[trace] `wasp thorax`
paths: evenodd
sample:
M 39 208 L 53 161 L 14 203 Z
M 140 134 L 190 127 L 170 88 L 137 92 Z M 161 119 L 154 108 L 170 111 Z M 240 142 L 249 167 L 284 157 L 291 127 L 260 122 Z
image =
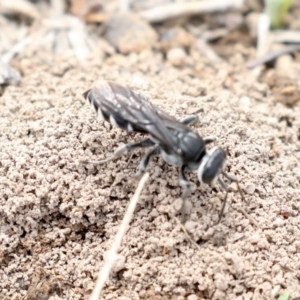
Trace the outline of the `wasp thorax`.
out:
M 186 164 L 200 162 L 201 158 L 204 156 L 205 152 L 205 144 L 203 140 L 196 134 L 192 132 L 188 132 L 183 138 L 180 142 L 180 148 L 182 149 L 182 153 L 183 159 Z

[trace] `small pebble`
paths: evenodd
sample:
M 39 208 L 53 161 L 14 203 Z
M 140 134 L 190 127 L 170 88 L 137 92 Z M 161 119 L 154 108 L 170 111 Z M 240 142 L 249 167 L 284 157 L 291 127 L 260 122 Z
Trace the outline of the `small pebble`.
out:
M 193 233 L 197 230 L 198 224 L 198 223 L 191 220 L 187 220 L 184 225 L 187 231 L 187 232 L 192 233 Z
M 248 238 L 248 241 L 252 244 L 256 244 L 261 240 L 261 236 L 258 234 L 254 234 Z
M 245 192 L 250 195 L 254 194 L 255 190 L 255 185 L 251 183 L 249 184 L 247 184 L 245 188 Z
M 186 53 L 183 48 L 179 47 L 174 47 L 176 48 L 171 48 L 167 53 L 167 60 L 174 66 L 179 67 L 183 67 L 186 63 L 187 56 Z
M 173 204 L 173 206 L 175 210 L 175 211 L 179 212 L 181 209 L 183 204 L 183 200 L 181 199 L 176 199 Z
M 140 52 L 147 49 L 151 49 L 152 47 L 158 39 L 158 36 L 155 30 L 146 22 L 135 15 L 131 14 L 115 14 L 110 18 L 109 18 L 106 24 L 106 37 L 110 44 L 116 48 L 123 54 L 127 54 L 133 52 Z
M 250 97 L 246 96 L 243 96 L 240 98 L 240 102 L 239 102 L 241 109 L 242 109 L 246 112 L 250 110 L 251 102 L 251 101 Z
M 282 205 L 280 208 L 280 215 L 281 215 L 285 218 L 289 218 L 293 213 L 291 209 L 292 208 L 287 207 L 289 206 Z
M 285 223 L 285 221 L 281 218 L 279 217 L 275 219 L 273 223 L 273 226 L 276 227 L 282 227 Z
M 111 271 L 115 273 L 116 273 L 123 269 L 125 264 L 125 256 L 118 254 L 117 255 L 115 261 L 113 264 Z M 105 262 L 108 258 L 109 260 L 110 251 L 106 251 L 103 256 Z
M 171 48 L 178 47 L 190 47 L 194 41 L 194 36 L 182 28 L 180 27 L 176 27 L 168 29 L 162 34 L 161 41 L 161 46 L 163 51 L 167 51 Z
M 267 249 L 269 245 L 269 244 L 266 238 L 262 238 L 257 244 L 258 248 L 261 249 Z
M 227 242 L 225 234 L 222 232 L 216 232 L 212 238 L 211 240 L 213 245 L 217 247 L 226 245 L 226 240 Z
M 275 68 L 277 72 L 277 74 L 285 76 L 287 73 L 288 75 L 292 67 L 293 62 L 294 64 L 292 56 L 288 54 L 285 55 L 283 55 L 277 58 L 275 66 Z
M 232 254 L 229 252 L 225 252 L 225 253 L 224 257 L 225 255 L 225 259 L 230 260 L 232 259 Z

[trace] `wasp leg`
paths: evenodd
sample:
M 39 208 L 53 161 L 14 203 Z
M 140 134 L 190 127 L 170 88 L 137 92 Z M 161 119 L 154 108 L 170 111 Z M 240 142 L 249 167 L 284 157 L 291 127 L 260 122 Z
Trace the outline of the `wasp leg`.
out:
M 181 210 L 181 218 L 182 222 L 185 222 L 186 218 L 186 212 L 185 203 L 185 199 L 190 195 L 191 191 L 191 185 L 190 181 L 188 181 L 185 174 L 186 166 L 184 165 L 182 165 L 179 170 L 179 183 L 183 188 L 182 196 L 181 196 L 183 200 L 183 204 Z
M 139 169 L 138 173 L 133 177 L 136 179 L 140 179 L 143 175 L 148 167 L 151 159 L 154 155 L 155 156 L 159 155 L 161 151 L 160 147 L 155 147 L 155 148 L 143 156 L 142 160 L 141 160 L 138 169 L 139 167 Z
M 179 170 L 179 183 L 183 188 L 183 192 L 181 197 L 184 199 L 188 197 L 190 195 L 191 191 L 190 189 L 191 185 L 190 181 L 188 181 L 185 174 L 186 166 L 184 165 L 182 165 Z
M 214 136 L 206 136 L 208 137 L 204 137 L 203 140 L 206 145 L 211 143 L 215 141 L 216 140 Z
M 181 123 L 187 125 L 194 125 L 198 123 L 199 121 L 199 119 L 197 115 L 189 115 L 180 120 Z M 204 137 L 203 139 L 206 145 L 211 143 L 215 141 L 216 140 L 214 136 L 206 136 L 208 137 Z
M 228 195 L 228 187 L 226 183 L 220 178 L 219 177 L 218 181 L 221 185 L 223 189 L 224 189 L 226 193 L 225 192 L 225 196 L 223 200 L 223 204 L 220 212 L 219 215 L 217 222 L 216 221 L 215 225 L 219 224 L 222 218 L 226 204 Z
M 199 119 L 197 115 L 189 115 L 180 120 L 181 123 L 187 125 L 194 125 L 198 123 L 199 121 Z
M 249 201 L 246 200 L 243 192 L 236 177 L 234 175 L 223 172 L 222 173 L 225 177 L 231 181 L 235 182 L 237 184 L 238 190 L 240 194 L 243 201 L 247 204 L 249 204 Z
M 138 149 L 143 148 L 147 148 L 152 146 L 155 144 L 149 139 L 147 139 L 140 142 L 134 143 L 130 143 L 123 145 L 116 149 L 116 150 L 112 156 L 107 158 L 103 160 L 97 161 L 82 161 L 82 163 L 87 164 L 97 164 L 101 165 L 116 159 L 128 152 L 132 152 Z
M 199 119 L 197 115 L 189 115 L 180 120 L 181 123 L 187 125 L 194 125 L 198 123 L 199 121 Z M 215 141 L 216 140 L 214 136 L 206 136 L 208 137 L 204 137 L 203 139 L 206 145 L 211 143 Z
M 219 177 L 218 181 L 221 185 L 223 189 L 224 189 L 226 193 L 224 198 L 222 207 L 220 212 L 219 215 L 218 221 L 215 223 L 218 224 L 221 220 L 223 215 L 227 200 L 229 190 L 227 184 L 220 178 Z M 236 177 L 230 174 L 228 174 L 224 172 L 221 173 L 225 176 L 225 177 L 231 181 L 235 182 L 237 184 L 238 190 L 240 194 L 243 201 L 247 204 L 248 204 L 248 202 L 245 198 L 241 188 Z

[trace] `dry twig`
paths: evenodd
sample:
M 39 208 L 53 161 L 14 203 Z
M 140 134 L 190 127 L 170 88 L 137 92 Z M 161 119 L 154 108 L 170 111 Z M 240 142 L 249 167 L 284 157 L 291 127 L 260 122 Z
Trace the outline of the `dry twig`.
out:
M 159 6 L 146 10 L 139 12 L 138 15 L 149 22 L 161 22 L 166 20 L 166 19 L 183 16 L 194 15 L 202 13 L 221 11 L 232 9 L 237 9 L 242 7 L 244 0 L 225 0 L 227 1 L 219 0 L 202 0 L 204 1 L 184 2 L 179 2 L 171 3 Z
M 21 52 L 28 44 L 32 41 L 30 37 L 25 37 L 19 42 L 15 45 L 8 51 L 4 54 L 3 54 L 1 58 L 3 62 L 7 63 L 8 64 L 14 56 Z
M 119 4 L 120 12 L 125 13 L 130 11 L 130 0 L 119 0 Z
M 206 57 L 214 64 L 218 64 L 222 62 L 223 62 L 223 60 L 209 45 L 204 39 L 198 39 L 196 43 L 196 49 Z
M 256 53 L 257 57 L 259 57 L 267 53 L 270 48 L 271 44 L 269 33 L 270 31 L 270 20 L 268 15 L 264 13 L 262 13 L 259 18 L 258 22 L 257 31 L 257 42 Z
M 300 32 L 297 30 L 277 30 L 272 32 L 271 33 L 271 37 L 273 41 L 273 42 L 282 43 L 300 43 Z
M 300 51 L 300 45 L 291 45 L 287 46 L 284 46 L 283 48 L 269 52 L 262 56 L 251 60 L 246 63 L 246 66 L 249 68 L 254 68 L 258 66 L 271 61 L 282 55 L 293 52 Z
M 132 217 L 134 211 L 142 190 L 149 176 L 149 173 L 145 173 L 141 179 L 137 188 L 128 206 L 126 213 L 110 250 L 107 258 L 100 272 L 94 289 L 91 295 L 90 300 L 98 300 L 103 287 L 105 282 L 109 275 L 109 273 L 113 265 L 119 248 L 121 244 L 122 239 L 125 234 Z
M 0 0 L 0 13 L 2 12 L 10 14 L 21 14 L 28 17 L 35 19 L 40 17 L 40 14 L 36 8 L 35 5 L 28 1 L 24 0 L 12 0 L 14 1 L 8 0 Z

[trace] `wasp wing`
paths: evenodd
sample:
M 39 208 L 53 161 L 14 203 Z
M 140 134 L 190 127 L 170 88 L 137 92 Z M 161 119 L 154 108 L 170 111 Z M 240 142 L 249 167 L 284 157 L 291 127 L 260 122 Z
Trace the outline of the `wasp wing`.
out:
M 172 124 L 171 128 L 177 124 L 181 124 L 172 117 L 157 108 L 149 102 L 148 102 L 144 96 L 136 94 L 130 89 L 114 83 L 102 80 L 97 83 L 96 87 L 91 89 L 84 93 L 84 97 L 90 102 L 91 106 L 95 109 L 99 116 L 112 123 L 111 124 L 122 128 L 130 132 L 138 132 L 150 134 L 159 144 L 176 151 L 177 139 L 167 127 L 165 122 Z

